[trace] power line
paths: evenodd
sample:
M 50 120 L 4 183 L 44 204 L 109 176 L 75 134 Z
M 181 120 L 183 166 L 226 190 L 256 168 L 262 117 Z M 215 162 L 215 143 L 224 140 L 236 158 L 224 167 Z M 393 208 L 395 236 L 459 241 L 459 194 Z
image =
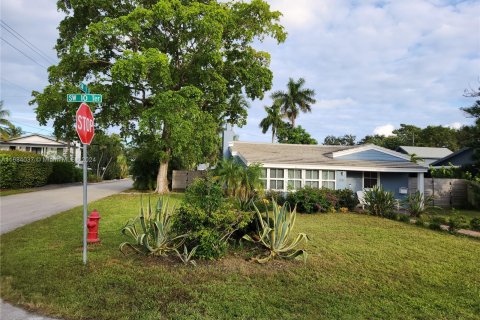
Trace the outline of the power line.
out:
M 39 130 L 41 130 L 51 133 L 53 132 L 50 130 L 46 130 L 48 129 L 41 128 L 37 126 L 28 125 L 23 123 L 18 122 L 18 121 L 11 120 L 9 121 L 15 124 L 16 123 L 17 125 L 24 126 Z
M 33 58 L 24 53 L 24 52 L 16 47 L 6 40 L 4 38 L 0 37 L 1 41 L 2 40 L 10 46 L 32 61 L 38 65 L 46 69 L 48 68 L 43 65 L 41 64 Z
M 8 32 L 20 41 L 25 45 L 35 52 L 40 56 L 46 61 L 51 64 L 55 63 L 46 53 L 37 47 L 32 43 L 24 37 L 13 28 L 4 21 L 4 20 L 0 19 L 0 22 L 4 25 L 0 25 L 4 28 L 4 30 Z
M 1 79 L 3 81 L 9 83 L 9 84 L 19 88 L 26 91 L 30 93 L 33 91 L 26 88 L 12 82 L 2 76 Z

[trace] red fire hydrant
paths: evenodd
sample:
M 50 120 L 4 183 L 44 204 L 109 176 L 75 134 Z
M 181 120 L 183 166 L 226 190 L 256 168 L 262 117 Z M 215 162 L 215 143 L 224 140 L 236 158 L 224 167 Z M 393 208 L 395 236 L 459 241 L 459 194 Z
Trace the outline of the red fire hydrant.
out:
M 98 233 L 99 223 L 100 217 L 98 211 L 95 209 L 93 210 L 88 218 L 87 226 L 88 230 L 87 242 L 90 243 L 96 243 L 101 241 L 98 237 Z

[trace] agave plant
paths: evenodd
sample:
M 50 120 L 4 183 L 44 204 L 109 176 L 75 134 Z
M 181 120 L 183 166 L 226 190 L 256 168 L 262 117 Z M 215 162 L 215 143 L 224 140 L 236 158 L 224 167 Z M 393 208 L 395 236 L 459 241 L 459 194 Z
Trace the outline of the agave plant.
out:
M 122 233 L 134 239 L 133 243 L 127 241 L 122 243 L 119 248 L 121 252 L 125 254 L 124 247 L 129 247 L 139 253 L 147 255 L 162 256 L 175 251 L 182 245 L 187 234 L 176 235 L 171 232 L 172 219 L 171 218 L 175 208 L 169 209 L 168 199 L 159 199 L 154 211 L 149 198 L 147 211 L 143 207 L 143 200 L 141 207 L 139 216 L 134 219 L 130 219 L 122 229 Z
M 195 246 L 189 253 L 187 246 L 185 244 L 184 247 L 183 253 L 180 253 L 176 248 L 175 251 L 177 254 L 177 255 L 184 264 L 191 264 L 196 267 L 196 263 L 192 258 L 194 255 L 198 247 L 199 246 Z
M 254 204 L 257 217 L 259 230 L 258 241 L 247 235 L 242 238 L 260 244 L 269 250 L 269 255 L 262 258 L 254 258 L 258 263 L 265 263 L 277 257 L 284 258 L 289 258 L 291 259 L 302 256 L 305 262 L 307 258 L 307 252 L 302 249 L 296 249 L 303 239 L 306 243 L 309 239 L 305 233 L 300 233 L 293 239 L 289 239 L 295 224 L 296 216 L 296 207 L 291 211 L 287 202 L 282 206 L 277 205 L 276 201 L 272 199 L 273 210 L 271 215 L 267 208 L 265 211 L 265 218 Z

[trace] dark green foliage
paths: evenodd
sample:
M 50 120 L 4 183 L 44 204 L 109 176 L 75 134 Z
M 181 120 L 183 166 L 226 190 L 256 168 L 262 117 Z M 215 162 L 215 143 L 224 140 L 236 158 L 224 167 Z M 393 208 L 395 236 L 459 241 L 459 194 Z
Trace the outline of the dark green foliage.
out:
M 393 213 L 396 204 L 394 196 L 392 192 L 385 191 L 382 187 L 375 186 L 370 190 L 365 192 L 365 196 L 366 207 L 370 214 L 378 216 L 387 217 Z
M 480 218 L 473 218 L 472 220 L 471 218 L 470 225 L 471 229 L 476 231 L 480 231 Z
M 52 164 L 46 160 L 43 156 L 31 152 L 15 151 L 0 151 L 0 188 L 5 189 L 38 187 L 47 184 L 48 178 L 52 170 Z
M 311 136 L 302 126 L 292 127 L 292 125 L 288 123 L 285 123 L 279 127 L 277 133 L 278 143 L 295 144 L 317 144 L 317 141 L 313 138 Z
M 184 203 L 179 209 L 175 218 L 174 229 L 177 233 L 188 234 L 186 241 L 187 248 L 191 250 L 197 246 L 194 256 L 203 259 L 217 259 L 223 257 L 226 252 L 228 244 L 227 242 L 231 235 L 238 230 L 246 227 L 251 221 L 253 216 L 253 212 L 243 212 L 235 209 L 233 204 L 226 201 L 223 196 L 223 187 L 209 175 L 204 178 L 196 179 L 187 189 L 185 195 Z
M 297 207 L 297 211 L 303 213 L 328 212 L 335 211 L 342 207 L 345 207 L 352 211 L 358 202 L 352 191 L 348 189 L 338 190 L 334 190 L 325 188 L 319 189 L 307 186 L 287 194 L 286 200 L 292 207 L 296 205 Z
M 156 181 L 160 159 L 159 155 L 151 148 L 144 146 L 145 147 L 140 147 L 133 152 L 132 156 L 134 159 L 130 167 L 130 172 L 134 181 L 134 188 L 138 190 L 154 190 L 156 186 Z
M 225 202 L 222 186 L 209 175 L 205 177 L 196 179 L 186 190 L 185 195 L 185 202 L 194 207 L 196 207 L 204 211 L 208 214 L 215 212 L 222 208 Z
M 402 222 L 405 222 L 410 223 L 410 216 L 405 214 L 399 214 L 398 216 L 398 220 Z
M 449 232 L 455 232 L 459 230 L 460 229 L 467 227 L 467 221 L 465 217 L 460 215 L 455 215 L 451 217 L 450 217 L 447 222 Z
M 52 162 L 52 171 L 48 178 L 48 184 L 56 184 L 76 182 L 82 181 L 82 169 L 76 167 L 74 162 L 64 161 L 58 161 Z
M 356 206 L 358 204 L 358 200 L 355 195 L 353 191 L 349 189 L 342 189 L 340 190 L 335 190 L 336 195 L 338 199 L 338 207 L 345 207 L 349 209 L 349 210 L 353 210 Z
M 218 259 L 225 255 L 228 243 L 227 242 L 231 235 L 236 231 L 247 226 L 254 214 L 250 212 L 243 212 L 236 210 L 229 204 L 225 203 L 215 211 L 209 213 L 197 206 L 192 205 L 188 203 L 184 203 L 178 210 L 175 216 L 174 229 L 177 233 L 187 233 L 186 244 L 189 249 L 198 246 L 194 256 L 203 259 Z

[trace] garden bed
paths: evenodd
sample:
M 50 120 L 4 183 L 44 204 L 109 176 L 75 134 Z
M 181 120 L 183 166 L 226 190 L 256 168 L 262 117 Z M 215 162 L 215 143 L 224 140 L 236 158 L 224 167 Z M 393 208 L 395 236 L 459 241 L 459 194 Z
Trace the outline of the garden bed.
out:
M 66 319 L 157 319 L 161 318 L 190 319 L 273 318 L 291 319 L 386 318 L 390 319 L 419 318 L 452 318 L 475 319 L 480 312 L 478 301 L 480 282 L 478 275 L 480 241 L 448 234 L 376 217 L 354 214 L 326 214 L 298 215 L 295 232 L 306 232 L 311 239 L 306 248 L 310 252 L 308 262 L 276 260 L 263 266 L 248 260 L 257 253 L 246 242 L 236 247 L 221 261 L 198 261 L 198 266 L 184 265 L 172 256 L 167 260 L 136 255 L 122 256 L 117 247 L 126 239 L 119 233 L 126 220 L 138 214 L 140 195 L 117 195 L 90 204 L 89 211 L 97 208 L 101 215 L 100 226 L 101 243 L 90 247 L 88 267 L 82 266 L 82 208 L 77 208 L 21 228 L 0 237 L 2 299 L 39 312 Z M 177 201 L 182 195 L 173 195 Z

